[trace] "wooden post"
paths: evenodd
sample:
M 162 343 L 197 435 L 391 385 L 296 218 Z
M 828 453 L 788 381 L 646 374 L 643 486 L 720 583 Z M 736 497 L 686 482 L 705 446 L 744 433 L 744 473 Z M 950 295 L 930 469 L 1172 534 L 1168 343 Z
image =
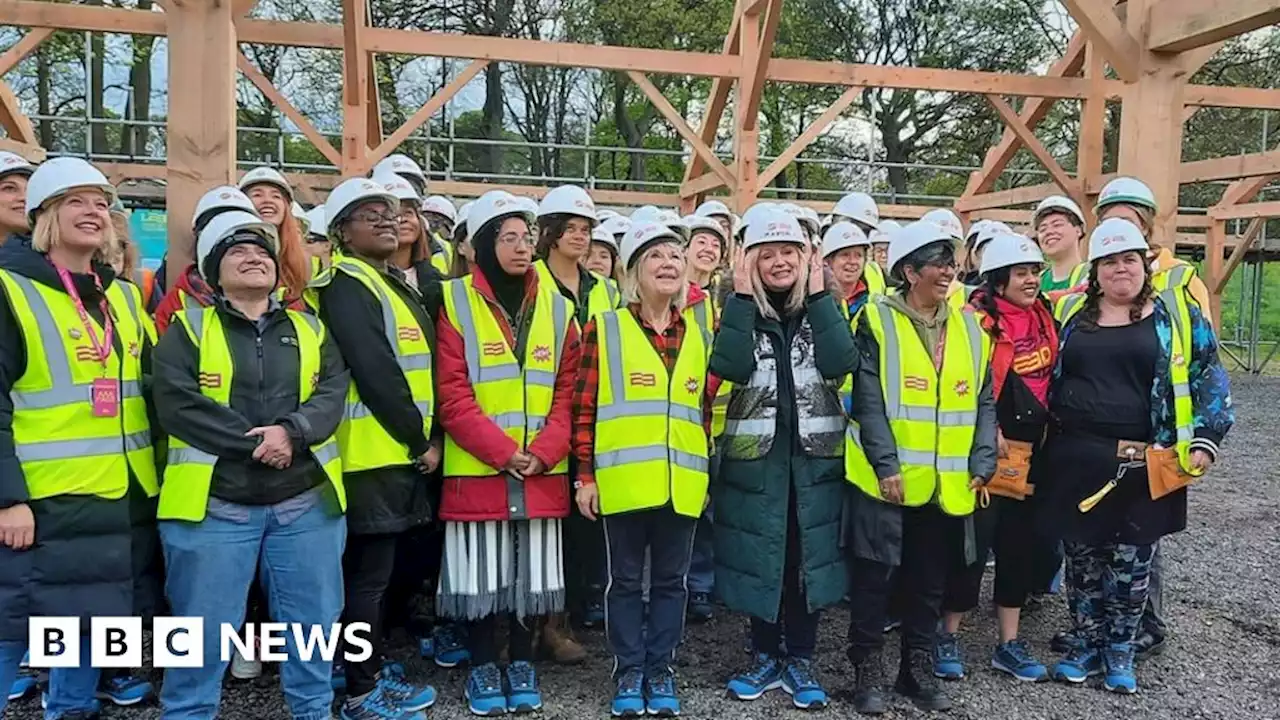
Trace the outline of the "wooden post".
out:
M 740 65 L 734 107 L 735 147 L 735 167 L 736 187 L 734 191 L 735 211 L 741 215 L 758 197 L 758 149 L 759 133 L 757 120 L 749 115 L 750 97 L 754 90 L 751 86 L 761 50 L 759 41 L 761 24 L 760 12 L 747 9 L 740 22 L 739 57 Z
M 192 234 L 191 221 L 199 196 L 214 186 L 232 183 L 236 180 L 235 90 L 237 47 L 231 0 L 172 0 L 165 5 L 168 31 L 168 100 L 166 171 L 166 200 L 168 239 L 167 276 L 171 283 L 194 259 L 195 240 Z
M 368 13 L 368 0 L 343 0 L 343 129 L 341 174 L 348 177 L 366 174 L 371 169 L 367 166 L 368 146 L 368 105 L 370 78 L 369 55 L 364 46 L 364 34 Z
M 1206 284 L 1210 292 L 1210 308 L 1211 322 L 1214 328 L 1220 329 L 1222 308 L 1220 282 L 1223 272 L 1223 256 L 1225 241 L 1226 223 L 1222 220 L 1215 220 L 1207 230 L 1205 236 L 1206 246 L 1205 267 L 1208 280 Z
M 1076 177 L 1082 184 L 1085 201 L 1084 210 L 1088 227 L 1092 227 L 1096 221 L 1092 207 L 1096 200 L 1097 192 L 1096 181 L 1102 174 L 1105 149 L 1105 137 L 1106 105 L 1104 56 L 1091 41 L 1086 47 L 1085 76 L 1090 82 L 1089 96 L 1082 105 Z

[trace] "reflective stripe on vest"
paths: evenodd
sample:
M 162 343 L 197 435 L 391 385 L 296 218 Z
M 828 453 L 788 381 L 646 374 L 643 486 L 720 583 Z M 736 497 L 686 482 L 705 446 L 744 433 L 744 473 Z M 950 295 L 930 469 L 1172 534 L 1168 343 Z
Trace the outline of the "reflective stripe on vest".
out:
M 128 282 L 112 282 L 105 292 L 114 323 L 114 334 L 123 353 L 113 343 L 105 370 L 90 344 L 73 301 L 65 293 L 11 271 L 0 271 L 0 281 L 22 334 L 27 367 L 9 390 L 13 405 L 12 430 L 16 456 L 22 468 L 30 498 L 39 499 L 60 495 L 94 495 L 110 499 L 122 497 L 128 489 L 130 470 L 149 497 L 158 492 L 151 432 L 141 385 L 141 351 L 147 337 L 137 288 Z M 105 377 L 114 378 L 119 384 L 117 415 L 99 418 L 93 414 L 93 381 Z M 102 326 L 91 318 L 96 333 L 103 338 Z
M 974 439 L 978 398 L 989 364 L 991 344 L 972 313 L 951 310 L 946 323 L 941 373 L 935 371 L 931 353 L 923 346 L 909 318 L 885 304 L 874 300 L 867 305 L 868 326 L 880 347 L 879 367 L 886 412 L 896 443 L 903 481 L 903 505 L 917 507 L 936 500 L 946 514 L 961 516 L 971 513 L 975 505 L 975 494 L 969 487 L 968 461 Z M 882 499 L 877 475 L 861 450 L 859 425 L 850 422 L 846 446 L 846 472 L 849 480 L 871 497 Z
M 334 259 L 333 268 L 359 281 L 372 295 L 381 311 L 384 336 L 408 387 L 413 401 L 422 418 L 423 436 L 430 438 L 435 411 L 432 358 L 426 334 L 408 304 L 390 286 L 378 271 L 363 261 L 339 254 Z M 343 418 L 337 432 L 343 472 L 350 473 L 386 467 L 404 466 L 413 463 L 408 446 L 394 438 L 364 404 L 354 381 L 348 387 Z
M 721 380 L 714 398 L 712 408 L 712 438 L 719 438 L 723 433 L 727 424 L 727 410 L 733 386 L 728 380 Z M 713 318 L 715 314 L 714 304 L 711 296 L 707 295 L 704 299 L 686 309 L 686 323 L 691 318 L 695 324 L 709 334 L 713 334 L 715 330 Z
M 175 434 L 171 434 L 157 514 L 157 519 L 199 522 L 205 519 L 213 475 L 219 457 L 191 446 Z M 199 353 L 197 377 L 201 393 L 223 407 L 229 407 L 235 366 L 222 321 L 214 307 L 181 312 L 175 318 Z M 325 329 L 317 318 L 300 312 L 285 311 L 295 330 L 299 358 L 299 404 L 305 403 L 313 393 L 321 367 L 321 349 L 325 336 Z M 336 435 L 312 446 L 310 450 L 334 488 L 341 508 L 345 510 L 346 500 L 342 477 L 342 468 Z
M 518 362 L 489 304 L 474 287 L 474 276 L 444 282 L 445 310 L 452 325 L 462 338 L 469 380 L 480 410 L 523 450 L 528 448 L 545 425 L 551 406 L 571 315 L 570 304 L 552 286 L 540 285 L 527 331 L 523 366 Z M 444 474 L 448 477 L 488 477 L 500 472 L 464 450 L 449 433 L 445 435 Z M 514 479 L 507 482 L 512 518 L 524 515 L 523 485 Z M 567 454 L 547 474 L 562 474 L 568 471 Z
M 1087 295 L 1083 293 L 1074 293 L 1060 297 L 1054 306 L 1054 315 L 1060 324 L 1064 324 L 1072 316 L 1082 308 Z
M 711 335 L 698 325 L 688 326 L 671 373 L 629 310 L 624 309 L 599 315 L 600 381 L 595 428 L 595 478 L 599 489 L 601 513 L 605 515 L 661 507 L 670 502 L 675 513 L 695 518 L 702 514 L 708 486 L 708 443 L 702 412 Z

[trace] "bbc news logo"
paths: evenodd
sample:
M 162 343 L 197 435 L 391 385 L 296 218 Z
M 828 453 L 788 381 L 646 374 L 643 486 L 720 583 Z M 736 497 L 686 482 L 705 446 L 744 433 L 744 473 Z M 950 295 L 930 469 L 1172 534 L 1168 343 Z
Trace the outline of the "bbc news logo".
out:
M 280 663 L 289 659 L 287 650 L 290 639 L 301 661 L 334 662 L 343 643 L 352 647 L 341 658 L 348 663 L 366 662 L 373 656 L 372 631 L 368 623 L 335 624 L 328 626 L 293 623 L 247 623 L 242 627 L 221 623 L 218 633 L 218 656 L 222 662 L 229 662 L 236 653 L 246 659 Z M 152 666 L 159 668 L 198 668 L 213 660 L 205 648 L 205 620 L 199 617 L 154 617 L 152 621 Z M 143 619 L 138 617 L 95 617 L 90 619 L 89 648 L 89 665 L 96 668 L 135 668 L 143 665 Z M 81 620 L 76 617 L 29 617 L 29 666 L 36 668 L 81 668 L 82 631 Z

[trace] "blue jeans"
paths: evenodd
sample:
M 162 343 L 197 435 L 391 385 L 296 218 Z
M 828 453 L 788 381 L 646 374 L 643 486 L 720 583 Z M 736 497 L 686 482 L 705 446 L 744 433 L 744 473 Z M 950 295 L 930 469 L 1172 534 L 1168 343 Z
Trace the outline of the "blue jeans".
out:
M 694 593 L 702 593 L 711 594 L 714 590 L 714 562 L 712 528 L 714 517 L 714 505 L 709 505 L 697 522 L 694 539 L 692 556 L 688 578 L 689 592 Z
M 628 670 L 638 669 L 650 674 L 668 671 L 672 665 L 676 649 L 682 640 L 688 594 L 687 580 L 696 519 L 676 514 L 670 507 L 605 516 L 602 521 L 605 537 L 610 580 L 605 592 L 605 621 L 607 641 L 615 659 L 615 673 L 619 675 Z M 649 613 L 646 626 L 642 589 L 646 550 L 650 561 Z
M 0 716 L 3 716 L 4 710 L 7 705 L 9 690 L 12 686 L 18 674 L 20 664 L 27 649 L 27 644 L 22 641 L 0 641 Z
M 321 501 L 300 507 L 293 501 L 262 507 L 239 506 L 211 501 L 209 514 L 203 522 L 161 521 L 159 530 L 167 568 L 166 593 L 174 615 L 204 617 L 204 668 L 166 668 L 160 699 L 163 720 L 213 720 L 218 714 L 226 662 L 221 660 L 220 627 L 224 624 L 237 628 L 244 622 L 247 593 L 259 568 L 271 619 L 281 623 L 298 623 L 304 626 L 319 625 L 327 632 L 339 620 L 343 602 L 342 558 L 346 533 L 345 517 L 332 514 Z M 292 632 L 288 632 L 285 648 L 289 658 L 279 669 L 284 692 L 293 720 L 327 720 L 332 702 L 331 663 L 314 656 L 308 661 L 300 660 Z
M 82 631 L 80 646 L 80 668 L 54 668 L 49 670 L 49 680 L 48 701 L 44 716 L 46 720 L 59 720 L 65 713 L 78 710 L 92 712 L 100 709 L 100 704 L 96 697 L 96 692 L 101 676 L 101 669 L 89 666 L 91 655 L 91 641 L 88 631 Z

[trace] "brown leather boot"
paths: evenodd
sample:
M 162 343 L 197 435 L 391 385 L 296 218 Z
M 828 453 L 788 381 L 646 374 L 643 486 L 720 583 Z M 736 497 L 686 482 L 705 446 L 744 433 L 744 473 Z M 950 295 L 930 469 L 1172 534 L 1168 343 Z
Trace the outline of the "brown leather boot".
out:
M 564 665 L 571 665 L 580 663 L 586 659 L 587 653 L 574 637 L 571 625 L 566 615 L 550 615 L 542 627 L 540 642 L 540 648 L 543 653 L 551 657 L 556 663 Z

